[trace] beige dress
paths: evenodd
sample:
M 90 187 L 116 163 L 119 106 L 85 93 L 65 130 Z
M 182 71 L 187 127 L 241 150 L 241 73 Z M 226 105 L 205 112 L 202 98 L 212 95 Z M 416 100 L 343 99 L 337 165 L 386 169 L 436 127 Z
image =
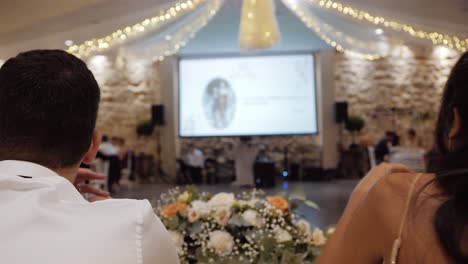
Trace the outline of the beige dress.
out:
M 410 187 L 410 188 L 406 202 L 404 211 L 402 219 L 400 224 L 398 236 L 396 240 L 394 241 L 390 257 L 390 264 L 397 264 L 398 256 L 400 248 L 402 244 L 402 236 L 410 206 L 413 194 L 416 184 L 423 174 L 418 174 L 418 175 L 412 183 Z

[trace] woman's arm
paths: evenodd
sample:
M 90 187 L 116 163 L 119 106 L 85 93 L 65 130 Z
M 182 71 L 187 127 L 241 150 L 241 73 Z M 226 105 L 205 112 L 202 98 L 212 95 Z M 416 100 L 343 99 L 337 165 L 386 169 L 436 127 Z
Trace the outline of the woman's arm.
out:
M 317 264 L 329 264 L 354 263 L 358 264 L 379 263 L 383 255 L 384 245 L 380 231 L 382 231 L 378 224 L 380 215 L 376 214 L 379 210 L 375 207 L 380 205 L 372 200 L 369 194 L 375 185 L 384 177 L 394 173 L 409 172 L 411 171 L 402 165 L 393 165 L 384 163 L 371 171 L 357 186 L 352 194 L 347 207 L 337 227 L 336 231 L 323 250 Z

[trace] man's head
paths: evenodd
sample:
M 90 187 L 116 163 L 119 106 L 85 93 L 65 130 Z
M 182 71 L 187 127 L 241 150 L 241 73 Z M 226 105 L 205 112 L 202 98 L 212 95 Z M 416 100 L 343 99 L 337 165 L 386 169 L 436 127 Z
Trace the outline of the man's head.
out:
M 72 55 L 60 50 L 36 50 L 23 53 L 6 61 L 0 69 L 0 160 L 11 159 L 34 162 L 50 168 L 65 168 L 75 166 L 80 163 L 91 161 L 99 144 L 99 139 L 95 127 L 100 96 L 100 89 L 93 75 L 88 69 L 85 63 Z

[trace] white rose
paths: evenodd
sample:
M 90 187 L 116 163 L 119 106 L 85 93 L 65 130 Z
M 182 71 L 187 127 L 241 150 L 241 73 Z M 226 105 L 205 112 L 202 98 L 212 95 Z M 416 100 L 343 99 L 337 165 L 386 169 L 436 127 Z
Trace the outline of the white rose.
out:
M 209 207 L 208 203 L 198 200 L 196 200 L 192 202 L 190 206 L 194 210 L 199 214 L 201 218 L 203 218 L 209 215 L 211 211 L 210 207 Z
M 259 220 L 257 212 L 254 210 L 248 209 L 250 210 L 246 210 L 242 215 L 243 218 L 249 225 L 254 226 L 259 226 L 260 224 L 260 220 Z
M 185 191 L 185 192 L 179 195 L 177 200 L 180 202 L 187 203 L 189 201 L 190 197 L 191 196 L 189 192 Z
M 292 240 L 292 236 L 290 235 L 288 231 L 287 231 L 283 229 L 279 228 L 274 231 L 275 233 L 275 238 L 278 243 L 284 243 Z
M 326 241 L 326 239 L 322 230 L 316 228 L 313 232 L 309 237 L 309 243 L 315 246 L 321 246 L 325 245 Z
M 187 212 L 188 214 L 188 219 L 190 223 L 191 223 L 195 222 L 199 220 L 201 216 L 200 215 L 197 211 L 192 208 L 189 208 Z
M 327 232 L 327 236 L 331 236 L 335 233 L 336 229 L 335 227 L 330 227 L 329 229 L 328 227 L 326 234 Z
M 228 233 L 224 231 L 214 231 L 209 233 L 209 240 L 207 245 L 209 249 L 214 249 L 217 254 L 221 256 L 225 256 L 230 254 L 232 251 L 234 247 L 234 240 L 232 236 Z
M 184 237 L 181 233 L 176 231 L 171 231 L 170 229 L 169 233 L 174 244 L 177 250 L 178 254 L 182 254 L 183 252 Z
M 225 208 L 220 208 L 216 210 L 214 214 L 214 218 L 216 222 L 217 223 L 222 226 L 226 226 L 228 223 L 232 214 L 231 209 L 230 207 L 223 207 Z
M 301 234 L 309 236 L 308 235 L 310 234 L 311 230 L 310 224 L 306 221 L 305 220 L 301 220 L 296 223 L 296 226 Z
M 221 207 L 227 207 L 231 208 L 235 201 L 235 199 L 234 194 L 230 193 L 218 193 L 218 194 L 212 197 L 208 203 L 211 208 L 215 209 Z

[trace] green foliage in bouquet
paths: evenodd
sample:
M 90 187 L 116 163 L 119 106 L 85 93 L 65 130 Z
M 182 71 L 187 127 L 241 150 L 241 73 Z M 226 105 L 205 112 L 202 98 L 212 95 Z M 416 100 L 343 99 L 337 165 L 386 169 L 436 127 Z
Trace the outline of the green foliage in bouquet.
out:
M 292 264 L 313 263 L 333 231 L 331 227 L 326 233 L 317 228 L 312 230 L 308 222 L 299 219 L 296 209 L 299 204 L 303 204 L 318 209 L 316 204 L 306 199 L 304 192 L 297 191 L 290 195 L 283 193 L 279 195 L 266 197 L 264 193 L 256 190 L 236 196 L 231 193 L 220 193 L 213 196 L 205 192 L 200 193 L 195 187 L 189 186 L 183 192 L 178 188 L 171 190 L 166 194 L 161 195 L 161 199 L 157 203 L 155 210 L 169 231 L 177 248 L 181 263 L 197 263 L 242 264 L 252 263 L 263 264 Z

